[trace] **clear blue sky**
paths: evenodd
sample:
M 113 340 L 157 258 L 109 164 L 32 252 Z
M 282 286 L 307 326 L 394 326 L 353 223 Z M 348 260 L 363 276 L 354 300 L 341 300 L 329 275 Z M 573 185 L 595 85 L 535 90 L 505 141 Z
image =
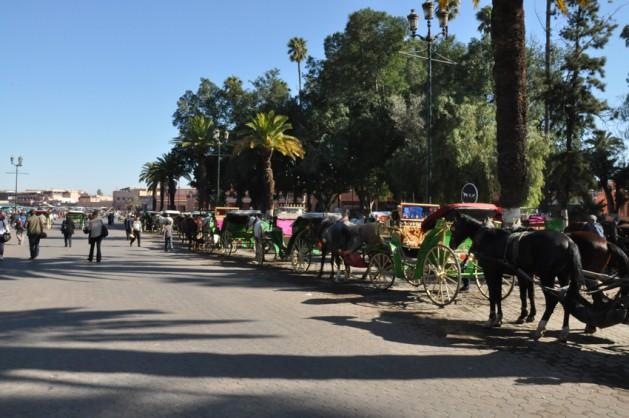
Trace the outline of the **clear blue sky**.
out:
M 21 177 L 20 188 L 66 187 L 83 189 L 93 194 L 99 187 L 105 192 L 136 183 L 141 164 L 169 150 L 171 140 L 177 133 L 170 121 L 177 99 L 187 89 L 196 89 L 200 77 L 207 77 L 219 84 L 232 73 L 247 81 L 276 66 L 295 92 L 297 81 L 295 65 L 287 60 L 286 41 L 293 36 L 305 37 L 313 56 L 322 58 L 322 43 L 326 35 L 343 30 L 349 13 L 367 6 L 405 17 L 411 7 L 420 9 L 421 0 L 326 0 L 310 1 L 288 0 L 179 0 L 110 0 L 106 1 L 64 0 L 21 0 L 3 2 L 0 20 L 0 189 L 13 189 L 14 176 L 4 173 L 13 169 L 8 160 L 11 154 L 23 154 L 27 176 Z M 614 105 L 627 90 L 628 51 L 619 39 L 617 30 L 606 51 L 608 56 L 606 97 Z M 461 15 L 450 25 L 450 33 L 464 41 L 477 34 L 472 0 L 463 0 Z M 536 12 L 543 20 L 544 0 L 526 0 L 527 36 L 542 39 L 541 27 Z M 615 16 L 619 24 L 629 23 L 629 7 L 625 7 Z M 609 12 L 628 2 L 603 3 L 603 10 Z

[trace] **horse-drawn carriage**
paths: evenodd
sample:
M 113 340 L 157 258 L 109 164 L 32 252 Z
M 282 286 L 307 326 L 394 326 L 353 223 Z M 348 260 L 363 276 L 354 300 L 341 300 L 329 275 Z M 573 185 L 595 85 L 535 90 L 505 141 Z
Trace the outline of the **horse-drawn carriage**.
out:
M 292 234 L 286 246 L 285 253 L 290 259 L 293 271 L 300 273 L 308 271 L 312 262 L 313 256 L 319 252 L 320 230 L 321 222 L 325 219 L 341 220 L 341 215 L 336 213 L 310 212 L 301 215 L 294 221 L 291 227 Z
M 222 230 L 223 226 L 223 222 L 227 214 L 231 212 L 237 211 L 241 210 L 237 207 L 215 207 L 214 212 L 213 210 L 215 220 L 218 228 Z
M 82 211 L 74 210 L 70 210 L 65 214 L 74 222 L 76 230 L 81 230 L 85 227 L 86 221 L 86 214 Z
M 218 217 L 216 220 L 220 230 L 220 245 L 224 255 L 230 255 L 236 252 L 238 248 L 254 248 L 254 226 L 257 218 L 262 215 L 260 211 L 254 210 L 231 210 L 225 213 L 224 217 L 220 223 Z
M 471 262 L 462 267 L 461 261 L 466 258 L 470 243 L 466 242 L 455 250 L 449 249 L 450 225 L 448 218 L 453 212 L 464 213 L 480 218 L 497 219 L 500 215 L 500 210 L 495 205 L 485 204 L 456 204 L 446 205 L 437 209 L 436 205 L 427 205 L 413 204 L 402 210 L 401 226 L 388 228 L 380 223 L 380 235 L 385 244 L 363 245 L 359 254 L 343 254 L 343 260 L 346 266 L 355 267 L 362 267 L 367 269 L 363 276 L 372 286 L 383 290 L 392 286 L 396 278 L 402 278 L 417 287 L 422 285 L 427 296 L 435 305 L 442 306 L 450 304 L 456 299 L 464 279 L 475 279 L 479 284 L 482 280 L 482 272 L 475 263 Z M 513 288 L 513 277 L 508 284 Z

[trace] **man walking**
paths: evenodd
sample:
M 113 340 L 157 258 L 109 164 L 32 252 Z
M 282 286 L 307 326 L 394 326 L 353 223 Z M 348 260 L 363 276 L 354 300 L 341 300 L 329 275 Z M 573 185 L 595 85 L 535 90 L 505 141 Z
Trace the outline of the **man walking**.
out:
M 87 227 L 88 233 L 88 240 L 90 245 L 90 249 L 88 257 L 88 261 L 93 262 L 94 248 L 96 245 L 96 262 L 100 263 L 102 258 L 101 249 L 101 242 L 105 235 L 106 228 L 102 220 L 99 216 L 99 212 L 95 210 L 90 217 Z
M 137 218 L 132 218 L 132 222 L 131 226 L 132 230 L 131 234 L 130 246 L 132 246 L 134 241 L 137 239 L 137 246 L 140 247 L 141 245 L 141 235 L 142 225 L 141 221 Z
M 5 235 L 10 238 L 10 221 L 7 220 L 3 211 L 0 209 L 0 261 L 3 261 L 4 254 L 5 240 Z
M 29 213 L 26 224 L 27 234 L 29 242 L 30 257 L 31 261 L 38 257 L 39 253 L 39 247 L 40 241 L 44 232 L 44 224 L 42 220 L 39 216 L 35 214 L 35 212 L 32 208 Z
M 64 241 L 65 247 L 72 247 L 72 237 L 75 231 L 75 225 L 73 221 L 70 216 L 71 215 L 66 215 L 66 218 L 62 222 L 61 227 L 61 231 L 64 237 Z

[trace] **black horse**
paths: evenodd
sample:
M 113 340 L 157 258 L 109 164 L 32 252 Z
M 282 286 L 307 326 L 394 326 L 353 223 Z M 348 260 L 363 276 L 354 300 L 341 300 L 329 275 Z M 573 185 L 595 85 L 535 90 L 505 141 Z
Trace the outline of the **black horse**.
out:
M 338 271 L 340 271 L 340 262 L 343 254 L 350 254 L 360 250 L 363 244 L 382 244 L 383 242 L 378 232 L 378 224 L 374 223 L 355 225 L 346 223 L 341 220 L 337 220 L 333 218 L 326 218 L 321 223 L 319 230 L 319 235 L 321 242 L 321 263 L 318 277 L 321 277 L 327 253 L 329 252 L 331 257 L 331 278 L 334 279 L 334 269 L 336 265 Z M 349 277 L 350 266 L 345 263 L 345 275 Z
M 503 274 L 515 274 L 520 278 L 531 281 L 534 275 L 538 277 L 543 288 L 554 288 L 556 278 L 561 286 L 567 286 L 573 283 L 584 283 L 579 250 L 574 242 L 563 233 L 548 230 L 516 233 L 512 234 L 505 230 L 489 228 L 479 221 L 466 215 L 457 214 L 451 230 L 450 248 L 456 249 L 467 237 L 474 241 L 470 250 L 476 257 L 484 273 L 489 292 L 490 308 L 488 327 L 498 326 L 502 325 L 502 311 L 501 307 L 502 279 Z M 544 290 L 546 305 L 544 313 L 533 336 L 536 340 L 543 335 L 547 323 L 559 300 L 555 294 Z M 567 339 L 569 331 L 569 312 L 565 307 L 561 339 Z
M 615 274 L 621 277 L 625 277 L 629 276 L 629 259 L 622 249 L 613 243 L 602 238 L 598 234 L 591 232 L 582 230 L 566 233 L 577 245 L 582 261 L 582 267 L 587 270 L 598 273 Z M 518 278 L 518 283 L 520 291 L 521 307 L 521 314 L 515 323 L 531 322 L 535 319 L 536 311 L 534 297 L 534 287 L 532 282 L 522 278 Z M 591 296 L 598 306 L 605 301 L 602 293 L 595 293 Z M 592 333 L 596 330 L 594 326 L 588 325 L 586 328 L 586 333 Z M 596 285 L 591 282 L 587 282 L 591 291 Z M 530 313 L 527 309 L 527 295 L 530 301 Z

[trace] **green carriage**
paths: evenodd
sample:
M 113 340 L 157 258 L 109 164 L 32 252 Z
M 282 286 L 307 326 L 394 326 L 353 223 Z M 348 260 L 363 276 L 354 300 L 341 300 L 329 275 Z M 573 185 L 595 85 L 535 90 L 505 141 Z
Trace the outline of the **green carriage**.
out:
M 69 210 L 66 214 L 66 216 L 70 218 L 74 223 L 76 229 L 81 230 L 85 227 L 87 218 L 86 214 L 82 211 L 74 210 Z
M 366 277 L 378 288 L 385 289 L 393 285 L 396 278 L 403 278 L 415 287 L 423 286 L 427 296 L 435 305 L 444 306 L 455 301 L 464 280 L 475 280 L 482 294 L 487 297 L 487 290 L 484 284 L 484 277 L 476 262 L 469 254 L 470 241 L 465 242 L 455 250 L 449 249 L 450 231 L 450 223 L 447 219 L 455 212 L 464 213 L 479 219 L 495 219 L 500 217 L 500 209 L 493 204 L 456 204 L 444 205 L 424 219 L 419 230 L 413 229 L 413 236 L 409 238 L 408 231 L 403 228 L 389 228 L 386 251 L 377 251 L 368 257 L 368 269 Z M 503 289 L 505 297 L 513 290 L 514 278 L 508 275 L 503 281 Z M 468 261 L 462 266 L 462 260 Z
M 240 248 L 246 248 L 250 249 L 254 248 L 255 242 L 253 233 L 253 229 L 257 218 L 262 217 L 262 212 L 255 210 L 236 210 L 227 213 L 223 219 L 222 226 L 220 230 L 220 246 L 224 255 L 230 255 L 234 253 Z

